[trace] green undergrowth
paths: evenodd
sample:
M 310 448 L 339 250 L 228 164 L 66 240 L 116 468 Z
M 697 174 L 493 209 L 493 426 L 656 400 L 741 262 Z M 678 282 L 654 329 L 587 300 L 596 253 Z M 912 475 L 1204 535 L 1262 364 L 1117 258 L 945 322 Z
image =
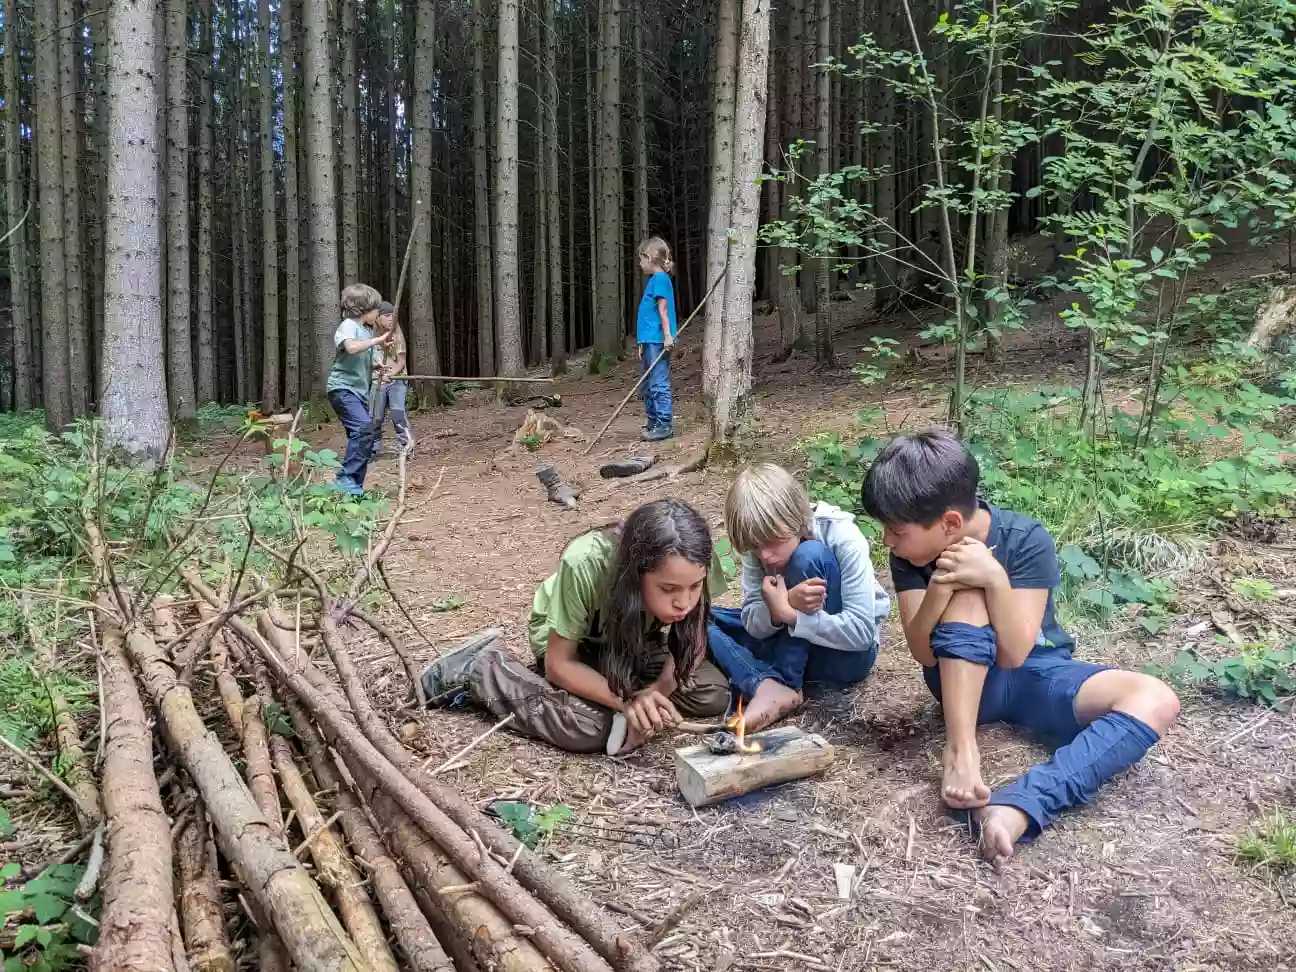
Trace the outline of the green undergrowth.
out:
M 1237 840 L 1236 855 L 1241 862 L 1276 873 L 1296 873 L 1296 818 L 1290 810 L 1275 809 L 1265 815 Z
M 12 945 L 0 948 L 3 972 L 54 972 L 83 965 L 78 946 L 93 945 L 97 938 L 100 898 L 97 894 L 85 903 L 76 901 L 75 891 L 85 869 L 79 864 L 53 864 L 36 877 L 24 882 L 19 882 L 20 866 L 16 863 L 0 864 L 0 927 L 11 925 L 14 929 Z

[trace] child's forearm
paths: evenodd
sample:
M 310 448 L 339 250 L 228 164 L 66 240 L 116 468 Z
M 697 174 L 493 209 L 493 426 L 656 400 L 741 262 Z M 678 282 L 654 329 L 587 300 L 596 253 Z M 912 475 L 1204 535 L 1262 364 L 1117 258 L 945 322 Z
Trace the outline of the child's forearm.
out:
M 569 660 L 555 666 L 547 661 L 545 668 L 546 679 L 552 684 L 584 699 L 620 712 L 624 707 L 624 701 L 612 691 L 606 678 L 594 669 L 580 662 Z
M 678 688 L 678 680 L 676 676 L 675 660 L 673 656 L 668 656 L 661 672 L 657 679 L 648 687 L 669 698 Z
M 663 339 L 663 343 L 671 339 L 671 335 L 670 322 L 665 299 L 659 297 L 656 302 Z

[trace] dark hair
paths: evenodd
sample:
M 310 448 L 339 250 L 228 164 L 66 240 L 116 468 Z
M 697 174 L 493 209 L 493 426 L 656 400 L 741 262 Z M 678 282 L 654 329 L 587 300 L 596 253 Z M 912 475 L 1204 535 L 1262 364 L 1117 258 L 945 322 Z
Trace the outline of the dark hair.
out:
M 867 472 L 861 490 L 862 506 L 869 515 L 884 524 L 913 524 L 930 525 L 951 508 L 969 516 L 976 511 L 979 469 L 976 459 L 955 435 L 941 429 L 932 429 L 924 432 L 895 438 L 880 451 Z
M 387 315 L 394 314 L 395 308 L 391 302 L 387 301 L 383 301 L 378 304 L 379 315 Z
M 607 595 L 603 623 L 608 649 L 600 667 L 613 691 L 624 696 L 659 673 L 648 670 L 649 655 L 645 632 L 642 576 L 655 570 L 667 556 L 675 554 L 698 566 L 709 568 L 712 556 L 712 539 L 706 520 L 688 504 L 676 499 L 664 499 L 641 505 L 629 515 L 620 528 L 617 550 Z M 705 586 L 701 600 L 684 620 L 671 626 L 668 643 L 679 681 L 685 682 L 705 656 L 709 594 Z

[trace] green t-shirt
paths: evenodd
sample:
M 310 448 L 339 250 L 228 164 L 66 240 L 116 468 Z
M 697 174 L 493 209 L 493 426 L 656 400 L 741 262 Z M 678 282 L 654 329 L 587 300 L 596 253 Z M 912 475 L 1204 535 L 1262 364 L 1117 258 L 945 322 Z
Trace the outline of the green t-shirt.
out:
M 537 659 L 544 656 L 551 631 L 578 644 L 599 628 L 598 617 L 610 584 L 609 572 L 616 555 L 617 539 L 613 533 L 599 530 L 584 534 L 571 541 L 562 554 L 558 569 L 538 587 L 534 596 L 528 627 L 530 644 Z M 711 599 L 720 597 L 728 588 L 728 578 L 718 554 L 713 553 L 707 579 L 707 588 Z
M 367 402 L 369 397 L 374 352 L 372 347 L 356 354 L 348 354 L 343 347 L 345 340 L 367 340 L 373 337 L 372 331 L 359 321 L 350 318 L 342 320 L 334 335 L 335 357 L 327 378 L 326 391 L 350 390 Z

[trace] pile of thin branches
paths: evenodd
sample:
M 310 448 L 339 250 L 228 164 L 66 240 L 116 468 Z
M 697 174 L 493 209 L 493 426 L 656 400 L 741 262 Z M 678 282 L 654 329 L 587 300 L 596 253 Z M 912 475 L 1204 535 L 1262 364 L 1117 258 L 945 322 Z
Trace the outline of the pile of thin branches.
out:
M 83 537 L 99 583 L 94 616 L 102 662 L 105 746 L 100 789 L 104 832 L 103 909 L 91 967 L 100 970 L 231 970 L 241 964 L 265 970 L 566 970 L 656 970 L 657 960 L 581 890 L 455 791 L 436 781 L 375 711 L 343 634 L 352 618 L 373 628 L 402 659 L 418 693 L 416 671 L 398 634 L 356 606 L 394 535 L 404 507 L 404 460 L 401 493 L 391 520 L 343 597 L 307 564 L 302 542 L 286 553 L 248 534 L 276 568 L 260 578 L 245 567 L 211 584 L 194 561 L 178 556 L 170 569 L 183 583 L 178 597 L 133 593 L 87 502 Z

